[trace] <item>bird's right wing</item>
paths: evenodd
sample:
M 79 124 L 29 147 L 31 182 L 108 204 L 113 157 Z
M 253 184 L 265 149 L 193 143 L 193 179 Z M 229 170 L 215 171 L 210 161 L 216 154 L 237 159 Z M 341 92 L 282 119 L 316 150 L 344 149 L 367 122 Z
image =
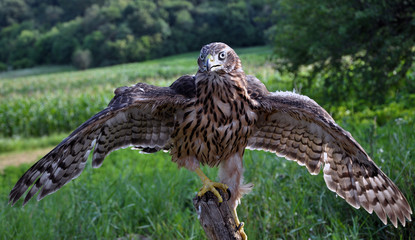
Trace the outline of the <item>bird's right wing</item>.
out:
M 290 92 L 279 92 L 269 93 L 261 82 L 254 77 L 248 76 L 248 92 L 253 100 L 259 117 L 252 134 L 248 140 L 247 148 L 255 150 L 265 150 L 294 161 L 301 165 L 305 165 L 311 174 L 318 174 L 323 166 L 324 178 L 328 188 L 336 193 L 354 207 L 357 208 L 362 207 L 370 213 L 375 212 L 386 225 L 388 216 L 396 228 L 398 219 L 405 227 L 405 219 L 411 220 L 412 211 L 405 197 L 395 184 L 389 179 L 368 155 L 351 134 L 340 127 L 326 111 L 310 98 Z
M 180 119 L 180 112 L 183 107 L 191 102 L 194 95 L 194 80 L 192 76 L 184 76 L 176 80 L 171 87 L 160 87 L 139 83 L 131 87 L 122 87 L 115 90 L 115 96 L 106 108 L 92 117 L 80 126 L 56 147 L 31 167 L 19 180 L 9 194 L 9 202 L 14 205 L 27 190 L 30 186 L 31 188 L 24 200 L 24 205 L 29 200 L 39 191 L 38 200 L 56 191 L 71 180 L 79 176 L 83 170 L 90 152 L 93 148 L 92 167 L 99 167 L 107 155 L 111 152 L 118 149 L 133 146 L 147 152 L 152 152 L 170 148 L 170 137 L 176 121 Z

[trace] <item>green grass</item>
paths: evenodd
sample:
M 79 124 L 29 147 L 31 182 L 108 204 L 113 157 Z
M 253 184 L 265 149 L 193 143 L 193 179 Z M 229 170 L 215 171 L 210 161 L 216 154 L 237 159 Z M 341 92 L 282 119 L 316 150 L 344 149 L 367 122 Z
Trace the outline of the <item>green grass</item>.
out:
M 68 65 L 48 65 L 44 66 L 40 66 L 31 68 L 15 70 L 10 71 L 0 72 L 0 80 L 3 79 L 17 78 L 26 76 L 30 76 L 47 74 L 60 72 L 66 72 L 73 71 L 77 70 L 72 66 Z
M 0 239 L 126 239 L 146 237 L 153 239 L 204 239 L 204 234 L 192 205 L 192 200 L 201 184 L 196 174 L 183 169 L 178 169 L 167 153 L 140 154 L 136 151 L 125 149 L 111 153 L 100 169 L 92 169 L 89 163 L 81 176 L 58 191 L 39 202 L 32 200 L 22 209 L 20 200 L 14 208 L 7 204 L 9 192 L 18 179 L 31 165 L 25 164 L 18 167 L 7 167 L 0 176 Z M 105 106 L 113 96 L 113 89 L 118 86 L 131 85 L 139 81 L 145 81 L 153 84 L 167 86 L 180 75 L 196 73 L 195 60 L 199 56 L 197 52 L 151 61 L 76 72 L 57 73 L 0 80 L 0 154 L 55 145 L 73 129 Z M 321 173 L 317 176 L 311 176 L 305 168 L 269 153 L 248 150 L 245 155 L 245 180 L 255 185 L 252 193 L 244 197 L 238 211 L 241 220 L 245 222 L 245 230 L 250 239 L 408 239 L 415 234 L 415 225 L 410 223 L 404 228 L 400 225 L 396 230 L 390 223 L 385 227 L 375 214 L 371 215 L 362 209 L 356 210 L 326 187 Z M 338 122 L 352 133 L 382 169 L 398 186 L 406 196 L 411 206 L 415 207 L 415 153 L 414 118 L 404 103 L 396 115 L 400 119 L 391 119 L 378 126 L 373 116 L 384 112 L 355 115 L 345 114 L 346 109 L 340 111 Z M 257 76 L 272 90 L 280 89 L 289 90 L 292 85 L 287 76 L 281 76 L 268 61 L 271 51 L 268 47 L 237 49 L 246 72 Z M 216 179 L 217 169 L 203 168 L 209 177 Z
M 48 147 L 54 146 L 58 145 L 61 141 L 69 135 L 68 133 L 61 133 L 59 134 L 52 134 L 48 136 L 36 137 L 24 137 L 4 138 L 0 138 L 0 156 L 3 154 L 7 154 L 11 152 L 17 152 L 28 151 Z

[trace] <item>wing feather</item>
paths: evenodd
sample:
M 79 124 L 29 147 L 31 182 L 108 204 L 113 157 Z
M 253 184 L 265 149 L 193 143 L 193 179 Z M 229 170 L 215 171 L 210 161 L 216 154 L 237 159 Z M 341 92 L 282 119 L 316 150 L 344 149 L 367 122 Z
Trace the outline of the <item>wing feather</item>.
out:
M 350 133 L 338 126 L 330 115 L 314 101 L 307 97 L 290 92 L 283 92 L 269 93 L 264 86 L 260 84 L 258 80 L 249 75 L 248 80 L 248 91 L 255 104 L 259 118 L 252 135 L 248 140 L 248 148 L 274 152 L 278 155 L 294 161 L 301 165 L 305 165 L 311 174 L 318 174 L 323 166 L 324 178 L 328 188 L 343 198 L 351 205 L 356 208 L 362 207 L 370 213 L 374 211 L 386 225 L 388 217 L 396 228 L 398 219 L 405 227 L 405 218 L 411 220 L 412 211 L 406 199 L 396 186 L 376 165 Z
M 173 130 L 174 124 L 182 107 L 192 99 L 178 92 L 178 88 L 188 93 L 192 91 L 191 84 L 184 84 L 190 89 L 184 90 L 182 82 L 191 83 L 193 78 L 189 76 L 183 76 L 176 81 L 173 87 L 158 87 L 140 83 L 130 87 L 122 87 L 115 90 L 115 96 L 106 108 L 88 120 L 80 126 L 57 146 L 31 167 L 18 181 L 9 194 L 9 201 L 13 206 L 31 186 L 22 204 L 26 204 L 38 191 L 38 200 L 56 191 L 71 180 L 79 176 L 83 170 L 89 155 L 93 151 L 92 167 L 99 167 L 109 153 L 117 149 L 132 146 L 151 152 L 170 148 L 170 136 Z

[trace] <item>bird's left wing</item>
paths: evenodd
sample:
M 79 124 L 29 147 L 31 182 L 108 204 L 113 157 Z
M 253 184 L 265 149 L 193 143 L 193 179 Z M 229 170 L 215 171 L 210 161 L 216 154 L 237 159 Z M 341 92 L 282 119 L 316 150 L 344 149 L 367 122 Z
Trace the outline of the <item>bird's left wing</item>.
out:
M 405 227 L 405 218 L 411 220 L 412 211 L 407 201 L 398 188 L 376 165 L 350 133 L 338 126 L 330 115 L 314 101 L 308 97 L 290 92 L 281 92 L 269 93 L 261 82 L 254 77 L 248 75 L 248 91 L 254 103 L 258 116 L 258 120 L 249 139 L 247 148 L 274 152 L 278 155 L 294 161 L 301 165 L 305 165 L 311 174 L 318 174 L 323 165 L 324 178 L 328 188 L 335 192 L 355 208 L 362 206 L 371 214 L 374 210 L 379 217 L 386 225 L 388 216 L 396 228 L 398 219 Z
M 9 195 L 9 202 L 14 205 L 22 195 L 31 187 L 24 200 L 24 205 L 39 191 L 38 200 L 56 191 L 71 180 L 79 176 L 85 166 L 89 154 L 93 149 L 92 167 L 99 167 L 107 155 L 114 150 L 131 146 L 141 149 L 146 152 L 153 152 L 163 149 L 169 150 L 170 146 L 170 136 L 173 130 L 175 122 L 179 120 L 181 109 L 192 100 L 194 93 L 194 80 L 192 76 L 183 76 L 169 87 L 160 87 L 139 83 L 131 87 L 122 87 L 115 90 L 115 96 L 106 108 L 92 117 L 80 126 L 49 153 L 32 166 L 18 181 Z

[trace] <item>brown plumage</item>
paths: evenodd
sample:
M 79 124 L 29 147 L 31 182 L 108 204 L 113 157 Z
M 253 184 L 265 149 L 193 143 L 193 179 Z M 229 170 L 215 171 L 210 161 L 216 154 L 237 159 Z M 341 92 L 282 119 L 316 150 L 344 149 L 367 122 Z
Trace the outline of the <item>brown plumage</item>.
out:
M 83 169 L 90 151 L 93 151 L 92 167 L 99 167 L 110 152 L 120 148 L 132 146 L 150 153 L 162 150 L 169 150 L 173 161 L 181 166 L 194 171 L 201 164 L 219 167 L 219 177 L 221 182 L 229 186 L 232 195 L 230 202 L 232 207 L 236 208 L 243 194 L 249 191 L 253 185 L 243 183 L 243 168 L 242 159 L 245 148 L 270 151 L 306 166 L 310 174 L 318 174 L 323 167 L 324 178 L 329 189 L 335 192 L 355 208 L 364 207 L 370 214 L 374 211 L 386 225 L 388 217 L 396 228 L 398 219 L 404 227 L 407 218 L 410 222 L 412 211 L 404 196 L 393 182 L 380 170 L 363 149 L 348 132 L 339 127 L 328 113 L 315 102 L 308 97 L 289 92 L 281 92 L 269 93 L 264 85 L 257 79 L 244 73 L 239 57 L 230 47 L 222 43 L 214 43 L 204 46 L 198 59 L 199 71 L 193 76 L 182 76 L 169 87 L 158 87 L 140 83 L 130 87 L 122 87 L 115 90 L 115 96 L 106 108 L 81 125 L 55 148 L 30 168 L 15 185 L 10 194 L 10 201 L 13 205 L 32 186 L 24 200 L 24 205 L 39 191 L 38 200 L 56 191 L 69 181 L 79 176 Z

